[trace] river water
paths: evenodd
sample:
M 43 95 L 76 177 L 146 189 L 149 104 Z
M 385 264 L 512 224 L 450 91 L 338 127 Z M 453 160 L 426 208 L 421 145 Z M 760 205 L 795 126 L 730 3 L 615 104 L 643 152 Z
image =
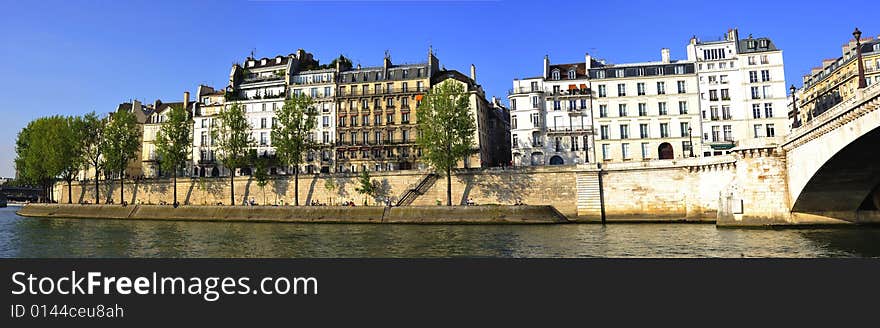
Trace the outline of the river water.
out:
M 0 208 L 0 257 L 379 257 L 736 257 L 880 257 L 880 228 L 841 228 L 760 230 L 718 229 L 712 224 L 622 224 L 516 225 L 388 225 L 366 224 L 291 224 L 51 219 L 23 218 L 15 214 L 16 207 Z

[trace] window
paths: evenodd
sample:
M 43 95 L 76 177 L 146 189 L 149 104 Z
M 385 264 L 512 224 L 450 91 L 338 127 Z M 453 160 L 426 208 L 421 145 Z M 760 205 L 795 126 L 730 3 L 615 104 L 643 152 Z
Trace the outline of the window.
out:
M 640 130 L 640 138 L 645 139 L 645 138 L 649 138 L 649 125 L 647 124 L 640 124 L 639 128 Z
M 690 131 L 689 123 L 687 122 L 681 122 L 680 125 L 680 136 L 683 137 L 689 137 L 690 135 Z
M 368 126 L 369 124 L 369 116 L 367 115 L 363 115 L 362 118 L 362 125 L 364 126 Z
M 532 135 L 532 147 L 539 147 L 543 145 L 542 142 L 542 140 L 539 132 L 533 132 Z
M 201 122 L 201 128 L 206 128 L 207 126 L 207 119 L 202 119 Z
M 755 57 L 753 56 L 749 56 L 748 59 L 748 65 L 755 65 L 756 63 Z
M 386 124 L 389 125 L 393 125 L 394 123 L 394 115 L 392 114 L 387 114 L 386 117 Z
M 322 126 L 326 128 L 327 126 L 328 128 L 330 124 L 329 121 L 329 116 L 323 116 L 322 119 Z
M 627 116 L 627 111 L 626 104 L 619 104 L 619 115 L 620 117 L 624 117 Z
M 711 121 L 712 120 L 719 120 L 718 110 L 718 106 L 710 106 Z
M 409 140 L 409 131 L 407 130 L 401 130 L 401 141 L 404 142 L 408 142 Z
M 533 108 L 538 108 L 539 102 L 539 98 L 537 96 L 533 96 L 532 99 L 532 104 Z
M 392 107 L 394 106 L 394 102 L 393 98 L 387 98 L 386 101 L 386 107 Z
M 576 74 L 575 70 L 569 70 L 568 73 L 568 78 L 570 79 L 574 79 L 576 78 Z
M 685 67 L 681 65 L 677 65 L 679 66 L 675 66 L 675 74 L 685 74 Z
M 420 91 L 424 91 L 423 88 L 423 83 L 422 81 L 418 81 L 417 83 L 416 90 L 417 91 L 422 92 Z
M 775 129 L 774 124 L 767 124 L 766 127 L 766 136 L 769 137 L 775 137 Z
M 719 78 L 720 83 L 723 84 L 727 84 L 728 82 L 728 75 L 720 75 Z
M 568 109 L 568 110 L 572 110 L 577 109 L 577 101 L 572 99 L 573 100 L 569 100 Z
M 708 83 L 711 84 L 717 84 L 717 76 L 713 75 L 708 77 Z
M 531 114 L 531 122 L 534 128 L 535 127 L 539 127 L 540 125 L 540 118 L 539 114 L 535 113 Z
M 407 92 L 408 90 L 408 82 L 402 82 L 401 85 L 401 91 L 403 92 Z M 404 79 L 406 76 L 406 72 L 408 71 L 403 71 Z
M 615 72 L 615 76 L 620 78 L 625 76 L 625 72 L 624 69 L 616 69 Z
M 408 101 L 409 98 L 407 97 L 402 97 L 401 100 L 401 108 L 409 108 Z
M 516 99 L 511 99 L 511 104 L 510 102 L 511 108 L 511 110 L 516 110 Z
M 717 101 L 719 100 L 717 90 L 709 90 L 709 100 L 712 101 Z
M 760 104 L 752 104 L 753 116 L 753 118 L 757 119 L 761 118 L 761 111 Z
M 345 116 L 340 116 L 338 120 L 340 128 L 345 126 L 346 118 Z
M 606 125 L 601 125 L 600 128 L 600 138 L 603 140 L 605 140 L 609 139 L 609 127 Z
M 754 136 L 755 138 L 759 138 L 764 136 L 763 133 L 764 128 L 763 125 L 759 124 L 755 124 L 754 127 Z
M 553 103 L 553 110 L 560 110 L 561 108 L 561 104 L 559 100 L 554 100 Z
M 201 134 L 201 140 L 200 145 L 203 146 L 207 146 L 208 142 L 208 138 L 207 131 L 202 131 Z
M 761 81 L 764 82 L 770 81 L 770 74 L 769 70 L 762 70 L 761 73 Z
M 605 97 L 607 96 L 606 91 L 606 86 L 604 85 L 599 85 L 598 88 L 598 97 Z
M 576 151 L 579 150 L 578 138 L 575 136 L 571 136 L 570 139 L 571 146 L 570 150 L 572 151 Z
M 607 107 L 607 105 L 601 104 L 603 105 L 599 105 L 599 110 L 600 118 L 604 118 L 608 116 Z
M 260 121 L 260 128 L 263 129 L 267 128 L 267 118 L 261 118 Z
M 760 58 L 761 64 L 769 64 L 769 60 L 767 55 L 761 55 Z
M 724 132 L 724 141 L 729 141 L 727 142 L 734 141 L 734 139 L 732 133 L 732 126 L 730 125 L 725 125 L 723 126 Z
M 712 126 L 712 142 L 718 142 L 720 139 L 720 127 L 718 126 Z
M 729 120 L 732 118 L 730 108 L 731 107 L 727 105 L 723 105 L 725 106 L 722 106 L 722 119 L 725 120 Z
M 261 132 L 260 135 L 260 146 L 267 146 L 268 144 L 268 134 L 265 132 Z
M 554 70 L 553 72 L 552 70 L 552 79 L 555 80 L 559 80 L 560 78 L 560 72 L 558 70 Z
M 657 82 L 657 94 L 665 94 L 665 82 Z
M 720 90 L 721 96 L 721 100 L 730 100 L 729 89 L 722 89 Z
M 768 98 L 772 98 L 772 91 L 771 86 L 763 86 L 763 96 L 765 99 Z
M 647 143 L 641 143 L 641 155 L 643 159 L 648 159 L 649 157 L 649 144 Z
M 558 85 L 556 85 L 552 87 L 553 93 L 554 94 L 559 94 L 560 92 L 560 86 Z
M 587 100 L 585 99 L 581 99 L 580 102 L 580 109 L 586 109 L 587 107 Z
M 659 115 L 667 115 L 668 113 L 667 109 L 666 102 L 660 102 L 659 101 L 658 106 Z
M 677 81 L 677 90 L 679 94 L 686 93 L 686 82 L 684 81 Z
M 623 160 L 630 159 L 629 148 L 629 144 L 627 143 L 623 143 L 625 144 L 621 144 L 621 148 L 622 156 Z
M 610 160 L 610 154 L 609 149 L 610 145 L 606 144 L 602 144 L 601 149 L 602 147 L 602 154 L 603 160 Z
M 374 124 L 377 125 L 381 125 L 382 120 L 382 116 L 380 115 L 375 115 L 374 118 Z
M 618 96 L 623 97 L 621 96 L 626 96 L 626 88 L 625 84 L 618 84 L 617 86 L 618 92 Z
M 768 118 L 772 118 L 773 116 L 773 112 L 772 103 L 764 103 L 764 109 L 765 117 Z
M 530 83 L 531 91 L 534 92 L 539 90 L 538 87 L 538 82 L 533 81 L 533 82 Z
M 518 148 L 519 141 L 518 138 L 517 134 L 512 134 L 511 141 L 512 139 L 512 148 Z
M 261 106 L 261 111 L 266 111 L 267 107 L 266 105 L 267 105 L 266 103 L 262 103 Z
M 404 124 L 408 124 L 409 122 L 409 113 L 402 113 L 401 116 L 401 123 Z
M 628 139 L 629 137 L 629 125 L 622 125 L 619 127 L 620 133 L 620 139 Z
M 639 103 L 638 106 L 638 110 L 639 116 L 647 116 L 647 107 L 645 103 Z
M 660 123 L 660 130 L 661 138 L 668 138 L 669 136 L 669 124 L 667 123 Z
M 688 114 L 687 102 L 685 101 L 679 101 L 678 104 L 679 110 L 679 114 L 682 115 Z
M 751 98 L 754 99 L 760 99 L 760 92 L 759 87 L 755 86 L 751 87 Z
M 554 149 L 557 153 L 558 152 L 562 151 L 562 144 L 561 137 L 555 137 L 554 140 Z
M 517 127 L 517 117 L 516 115 L 512 115 L 511 118 L 511 127 L 512 129 L 516 129 Z
M 645 95 L 645 83 L 639 82 L 641 83 L 637 83 L 637 94 L 641 96 L 641 95 Z

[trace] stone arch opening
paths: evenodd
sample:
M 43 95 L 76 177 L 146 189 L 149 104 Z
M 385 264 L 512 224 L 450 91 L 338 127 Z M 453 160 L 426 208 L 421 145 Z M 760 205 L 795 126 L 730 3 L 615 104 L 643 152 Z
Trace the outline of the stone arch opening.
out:
M 554 156 L 550 158 L 549 164 L 552 165 L 562 165 L 564 164 L 564 160 L 559 156 L 558 155 L 554 155 Z
M 662 143 L 658 146 L 658 158 L 661 159 L 673 159 L 674 157 L 674 151 L 672 145 L 666 142 Z

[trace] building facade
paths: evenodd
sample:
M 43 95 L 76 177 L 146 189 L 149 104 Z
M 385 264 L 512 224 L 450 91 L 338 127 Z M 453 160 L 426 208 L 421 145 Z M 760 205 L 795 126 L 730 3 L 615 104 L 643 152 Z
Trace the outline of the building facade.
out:
M 590 162 L 593 157 L 590 153 L 590 148 L 593 143 L 592 99 L 587 72 L 593 60 L 588 54 L 584 63 L 578 63 L 551 65 L 549 57 L 545 55 L 542 76 L 515 80 L 508 96 L 510 107 L 510 137 L 512 157 L 511 161 L 514 166 L 525 166 L 581 164 Z
M 835 59 L 827 59 L 822 61 L 822 66 L 813 68 L 810 74 L 803 77 L 803 86 L 795 92 L 796 104 L 796 110 L 790 110 L 791 123 L 795 128 L 804 122 L 811 121 L 813 117 L 826 111 L 844 100 L 852 97 L 858 88 L 859 78 L 856 44 L 856 39 L 851 39 L 848 43 L 842 46 L 842 56 Z M 880 82 L 880 40 L 870 37 L 860 38 L 862 62 L 866 85 L 869 86 Z
M 159 130 L 163 122 L 167 121 L 169 111 L 173 108 L 182 108 L 191 113 L 190 93 L 184 91 L 184 98 L 183 102 L 164 103 L 160 100 L 156 100 L 152 106 L 147 106 L 143 111 L 147 115 L 143 124 L 140 152 L 140 156 L 142 163 L 141 176 L 148 179 L 163 177 L 169 177 L 171 173 L 163 171 L 161 164 L 162 158 L 157 154 L 156 150 L 155 141 Z M 188 160 L 186 171 L 190 171 L 191 164 Z
M 339 72 L 337 79 L 336 104 L 337 115 L 336 126 L 336 172 L 388 171 L 424 168 L 418 162 L 421 153 L 416 144 L 416 107 L 430 86 L 431 78 L 439 69 L 439 61 L 429 49 L 427 62 L 417 64 L 401 65 L 392 64 L 390 55 L 386 54 L 382 66 L 370 67 L 356 67 Z
M 768 37 L 740 39 L 737 29 L 730 29 L 721 40 L 711 41 L 702 41 L 693 36 L 687 47 L 687 60 L 695 62 L 699 81 L 700 104 L 699 111 L 702 121 L 702 147 L 699 151 L 705 156 L 726 154 L 740 139 L 765 138 L 786 135 L 789 131 L 786 109 L 786 90 L 782 52 Z
M 700 116 L 696 110 L 699 106 L 696 71 L 694 62 L 671 60 L 668 49 L 662 49 L 660 61 L 637 63 L 615 64 L 595 63 L 589 69 L 590 85 L 595 95 L 594 116 L 598 134 L 595 143 L 598 160 L 605 162 L 640 161 L 698 156 L 693 151 L 693 145 L 700 145 Z
M 329 173 L 334 167 L 334 149 L 336 130 L 336 107 L 335 94 L 337 69 L 326 69 L 307 70 L 295 72 L 291 77 L 289 87 L 293 95 L 306 94 L 313 100 L 313 107 L 318 115 L 315 129 L 310 138 L 318 145 L 318 149 L 311 151 L 306 155 L 304 173 Z
M 192 174 L 193 177 L 218 177 L 222 175 L 229 175 L 226 170 L 216 159 L 216 149 L 213 142 L 211 134 L 211 130 L 215 125 L 216 116 L 225 106 L 225 90 L 217 90 L 208 86 L 200 85 L 197 90 L 196 99 L 193 109 L 193 125 Z

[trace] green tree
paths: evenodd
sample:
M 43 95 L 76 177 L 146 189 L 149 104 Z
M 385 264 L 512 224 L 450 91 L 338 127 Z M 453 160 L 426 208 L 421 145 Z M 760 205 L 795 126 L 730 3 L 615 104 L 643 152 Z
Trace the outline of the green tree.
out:
M 105 170 L 118 174 L 120 181 L 120 194 L 121 201 L 124 201 L 124 188 L 125 170 L 128 164 L 136 155 L 141 143 L 141 132 L 135 117 L 133 113 L 126 111 L 119 111 L 112 114 L 104 130 L 104 137 L 102 140 L 102 150 L 105 160 Z
M 261 156 L 254 156 L 253 160 L 254 172 L 253 176 L 261 190 L 264 197 L 263 205 L 267 204 L 267 199 L 265 191 L 265 187 L 269 181 L 269 174 L 268 169 L 270 165 L 271 160 L 269 158 Z
M 447 179 L 447 206 L 452 206 L 451 185 L 451 171 L 456 165 L 458 161 L 473 153 L 473 138 L 476 128 L 474 120 L 469 110 L 469 95 L 461 84 L 448 80 L 430 90 L 418 107 L 417 115 L 419 134 L 416 141 L 423 151 L 422 159 L 438 172 L 444 172 Z
M 155 140 L 156 150 L 157 154 L 162 160 L 161 165 L 163 170 L 173 172 L 173 203 L 177 205 L 177 181 L 178 173 L 187 160 L 188 160 L 192 150 L 192 131 L 193 123 L 187 111 L 181 106 L 172 106 L 168 113 L 167 119 L 161 124 Z
M 102 143 L 106 120 L 99 118 L 94 111 L 85 115 L 82 120 L 82 138 L 83 154 L 85 161 L 84 169 L 87 171 L 89 165 L 95 169 L 95 203 L 99 204 L 99 182 L 100 172 L 104 163 L 102 153 Z
M 372 197 L 375 193 L 377 188 L 373 181 L 372 181 L 368 171 L 364 170 L 358 179 L 358 185 L 354 190 L 364 195 L 364 206 L 367 206 L 367 197 Z
M 59 116 L 39 118 L 31 122 L 17 135 L 16 146 L 16 159 L 14 160 L 20 179 L 29 184 L 41 186 L 47 194 L 47 200 L 52 201 L 52 190 L 56 177 L 60 175 L 65 168 L 64 149 L 66 147 L 64 135 L 67 128 L 66 118 Z
M 332 176 L 328 176 L 326 180 L 325 179 L 324 187 L 328 192 L 331 196 L 329 198 L 329 205 L 333 206 L 332 205 L 332 199 L 333 201 L 332 195 L 333 193 L 338 187 L 333 177 Z
M 244 106 L 237 102 L 225 107 L 217 114 L 216 125 L 211 127 L 211 134 L 213 143 L 217 146 L 218 152 L 217 156 L 223 164 L 230 172 L 230 196 L 232 206 L 236 205 L 234 194 L 234 183 L 235 169 L 247 165 L 249 149 L 253 146 L 254 142 L 249 131 L 251 128 L 246 118 Z
M 273 127 L 272 134 L 272 141 L 280 162 L 289 167 L 293 166 L 294 174 L 294 205 L 299 207 L 298 196 L 298 187 L 299 169 L 305 154 L 316 147 L 313 137 L 312 132 L 316 125 L 316 112 L 312 105 L 312 99 L 303 93 L 287 99 L 281 109 L 276 112 L 277 122 Z
M 84 154 L 85 149 L 84 144 L 84 136 L 86 133 L 84 129 L 85 122 L 83 117 L 75 116 L 65 117 L 59 128 L 58 135 L 63 146 L 60 156 L 62 156 L 62 166 L 61 177 L 67 183 L 68 191 L 68 204 L 72 204 L 72 182 L 82 167 L 85 161 Z

